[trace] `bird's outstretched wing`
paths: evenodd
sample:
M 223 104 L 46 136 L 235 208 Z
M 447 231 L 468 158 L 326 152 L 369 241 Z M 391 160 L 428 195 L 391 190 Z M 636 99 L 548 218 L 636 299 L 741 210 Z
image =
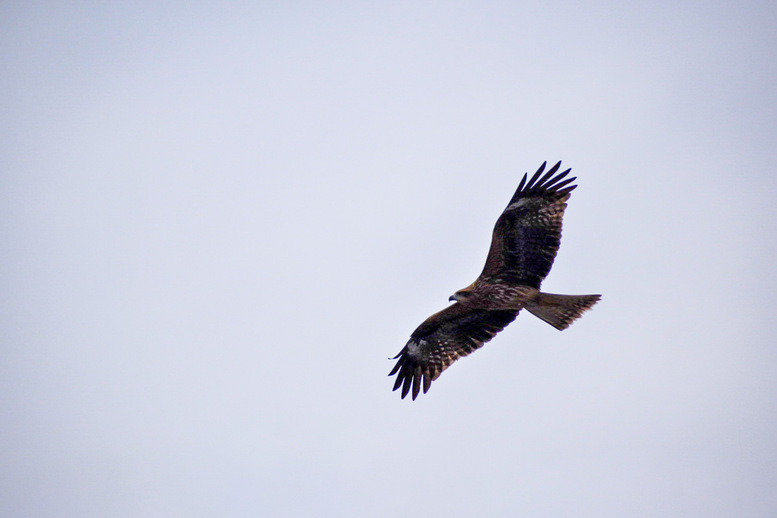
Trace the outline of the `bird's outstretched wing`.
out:
M 562 164 L 559 162 L 544 174 L 545 162 L 527 182 L 528 174 L 524 176 L 506 209 L 497 220 L 493 233 L 491 245 L 484 269 L 478 281 L 494 282 L 538 288 L 550 270 L 559 247 L 562 228 L 562 220 L 570 193 L 577 185 L 570 185 L 576 178 L 564 179 L 571 169 L 556 174 Z
M 421 388 L 426 394 L 431 383 L 449 366 L 459 358 L 467 355 L 479 348 L 516 318 L 518 310 L 494 310 L 470 308 L 460 303 L 456 303 L 430 317 L 414 331 L 408 343 L 394 359 L 399 359 L 389 375 L 398 374 L 393 390 L 402 387 L 402 399 L 412 390 L 412 399 L 416 398 Z

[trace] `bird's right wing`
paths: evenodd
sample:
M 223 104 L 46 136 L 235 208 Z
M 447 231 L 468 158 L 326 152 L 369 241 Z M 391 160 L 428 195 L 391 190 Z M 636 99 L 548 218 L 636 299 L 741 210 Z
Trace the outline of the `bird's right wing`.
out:
M 479 348 L 515 319 L 518 314 L 518 310 L 493 310 L 472 308 L 460 303 L 456 303 L 430 317 L 414 331 L 408 343 L 394 359 L 399 359 L 389 375 L 398 374 L 393 389 L 402 388 L 402 399 L 412 390 L 412 399 L 416 398 L 421 388 L 426 394 L 432 382 L 449 366 L 459 358 L 467 355 Z

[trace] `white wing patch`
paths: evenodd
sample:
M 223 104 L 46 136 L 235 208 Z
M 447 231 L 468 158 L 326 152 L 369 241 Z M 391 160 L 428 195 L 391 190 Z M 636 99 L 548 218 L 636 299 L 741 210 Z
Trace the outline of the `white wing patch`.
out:
M 523 206 L 528 204 L 531 200 L 531 198 L 522 198 L 516 202 L 509 205 L 505 210 L 512 210 Z
M 427 343 L 425 340 L 410 340 L 407 344 L 407 354 L 414 357 L 418 357 L 419 349 Z

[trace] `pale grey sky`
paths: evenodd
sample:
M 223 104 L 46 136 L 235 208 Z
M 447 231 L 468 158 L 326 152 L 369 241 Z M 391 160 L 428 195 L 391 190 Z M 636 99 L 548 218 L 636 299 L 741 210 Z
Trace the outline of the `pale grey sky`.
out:
M 775 342 L 777 195 L 777 6 L 768 1 L 730 3 L 503 2 L 279 3 L 105 3 L 5 2 L 0 6 L 0 168 L 2 362 L 0 372 L 0 515 L 9 517 L 292 516 L 768 517 L 777 514 L 777 346 Z M 603 301 L 562 334 L 526 313 L 475 354 L 455 364 L 418 401 L 401 400 L 386 375 L 413 328 L 479 275 L 494 223 L 524 174 L 546 160 L 572 168 L 580 186 L 571 197 L 560 254 L 543 288 L 557 293 L 603 293 Z

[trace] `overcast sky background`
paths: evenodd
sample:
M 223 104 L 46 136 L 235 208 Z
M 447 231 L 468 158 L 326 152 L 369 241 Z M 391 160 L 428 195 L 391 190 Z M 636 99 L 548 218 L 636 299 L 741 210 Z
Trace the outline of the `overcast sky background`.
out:
M 773 2 L 417 2 L 153 3 L 29 2 L 0 4 L 0 189 L 2 361 L 0 367 L 0 515 L 10 517 L 391 516 L 764 517 L 777 515 L 777 270 L 777 58 L 777 5 Z M 476 354 L 454 364 L 418 401 L 401 400 L 387 375 L 412 330 L 481 272 L 492 228 L 524 173 L 547 161 L 572 167 L 579 180 L 566 214 L 562 246 L 544 290 L 569 294 L 602 293 L 603 301 L 562 334 L 526 313 Z

